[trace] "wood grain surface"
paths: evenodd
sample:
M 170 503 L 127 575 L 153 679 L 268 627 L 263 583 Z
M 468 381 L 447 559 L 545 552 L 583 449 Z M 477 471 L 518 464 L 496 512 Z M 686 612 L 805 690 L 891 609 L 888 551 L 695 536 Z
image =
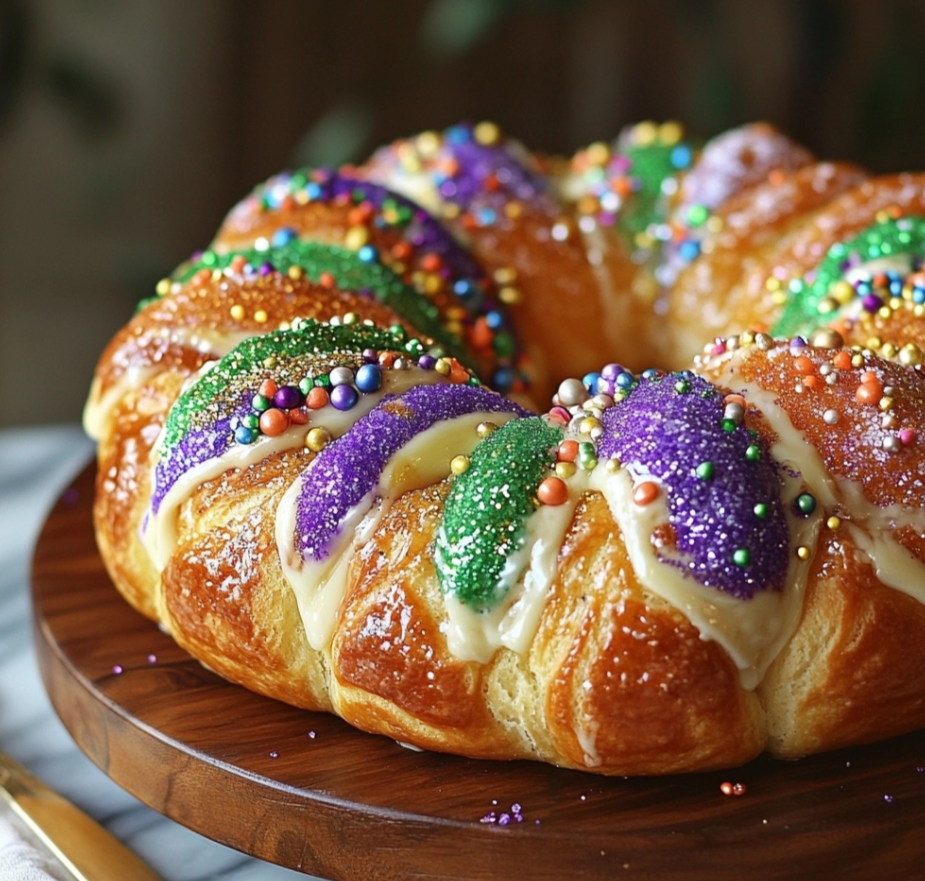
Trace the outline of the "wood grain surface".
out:
M 78 744 L 113 780 L 158 811 L 208 837 L 263 859 L 339 881 L 419 881 L 509 879 L 656 879 L 660 881 L 793 878 L 912 879 L 925 874 L 925 731 L 871 746 L 785 763 L 763 759 L 728 772 L 649 779 L 607 779 L 528 762 L 492 763 L 411 751 L 385 738 L 364 735 L 332 716 L 306 713 L 247 692 L 214 676 L 123 602 L 108 579 L 95 548 L 90 520 L 94 472 L 91 465 L 59 499 L 39 539 L 32 569 L 38 661 L 52 704 Z M 744 784 L 744 795 L 723 795 L 723 782 Z M 512 816 L 508 824 L 484 821 L 492 814 Z

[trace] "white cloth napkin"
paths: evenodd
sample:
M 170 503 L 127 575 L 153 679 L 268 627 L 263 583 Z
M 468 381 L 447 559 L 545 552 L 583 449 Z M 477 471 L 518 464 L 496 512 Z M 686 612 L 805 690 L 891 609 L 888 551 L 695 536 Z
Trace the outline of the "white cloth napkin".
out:
M 5 800 L 0 799 L 0 881 L 74 881 L 74 876 L 58 861 L 40 838 L 17 815 Z

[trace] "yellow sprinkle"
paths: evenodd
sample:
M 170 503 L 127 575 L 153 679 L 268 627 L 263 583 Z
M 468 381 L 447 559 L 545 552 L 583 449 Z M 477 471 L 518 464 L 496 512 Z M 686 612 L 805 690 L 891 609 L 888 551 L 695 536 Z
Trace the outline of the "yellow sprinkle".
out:
M 497 143 L 500 138 L 500 129 L 494 122 L 485 121 L 476 125 L 473 132 L 476 141 L 483 145 L 492 145 Z
M 892 359 L 896 356 L 897 352 L 896 348 L 894 344 L 889 342 L 884 344 L 881 350 L 881 355 L 885 358 Z
M 878 406 L 880 410 L 885 411 L 892 409 L 893 405 L 893 398 L 889 396 L 885 396 L 880 399 Z
M 852 356 L 851 363 L 853 367 L 861 367 L 865 362 L 864 356 L 859 353 Z
M 706 221 L 706 227 L 709 232 L 716 233 L 722 230 L 725 224 L 723 218 L 713 215 Z
M 509 285 L 501 288 L 498 293 L 499 299 L 506 305 L 511 305 L 519 303 L 522 299 L 520 289 Z
M 806 546 L 799 546 L 796 551 L 797 555 L 801 560 L 805 560 L 809 559 L 810 555 L 810 549 Z
M 590 416 L 582 419 L 579 425 L 579 432 L 586 434 L 590 434 L 595 429 L 601 428 L 601 424 L 599 420 L 592 416 Z
M 369 239 L 369 231 L 365 226 L 357 225 L 352 227 L 347 231 L 344 241 L 346 247 L 351 250 L 357 250 L 366 245 Z
M 311 429 L 306 436 L 305 441 L 305 446 L 313 452 L 320 452 L 332 439 L 330 432 L 326 429 L 320 427 Z
M 836 516 L 830 516 L 826 522 L 827 527 L 832 530 L 835 530 L 839 528 L 841 524 L 840 518 Z
M 920 365 L 923 361 L 923 353 L 919 346 L 910 342 L 903 346 L 899 353 L 899 359 L 902 364 L 909 366 Z
M 290 266 L 287 272 L 289 278 L 294 280 L 298 280 L 302 278 L 304 274 L 304 270 L 300 266 L 294 265 Z
M 343 321 L 344 325 L 356 325 L 359 321 L 359 317 L 356 313 L 351 311 L 347 313 L 343 316 Z
M 678 121 L 666 121 L 659 126 L 658 131 L 659 140 L 666 145 L 670 146 L 678 143 L 681 139 L 683 135 L 683 127 Z
M 555 472 L 558 477 L 565 479 L 572 477 L 576 473 L 577 468 L 574 462 L 563 462 L 565 461 L 555 463 Z
M 617 457 L 611 457 L 607 462 L 605 468 L 610 473 L 614 473 L 620 470 L 622 464 Z
M 504 212 L 507 217 L 511 219 L 517 219 L 523 214 L 523 206 L 521 202 L 513 201 L 505 205 Z
M 505 285 L 513 283 L 517 277 L 517 273 L 516 268 L 508 266 L 496 269 L 493 274 L 494 280 L 500 285 Z
M 771 276 L 766 279 L 765 284 L 766 289 L 770 291 L 775 291 L 781 289 L 781 284 L 780 280 L 773 276 Z
M 426 157 L 433 156 L 440 149 L 441 140 L 440 135 L 433 131 L 426 131 L 418 135 L 415 146 L 422 156 Z
M 444 217 L 451 220 L 457 218 L 461 212 L 460 206 L 453 203 L 446 202 L 441 208 L 441 212 Z
M 267 312 L 263 309 L 258 309 L 254 314 L 254 320 L 258 323 L 262 324 L 267 322 L 268 318 Z
M 601 166 L 605 165 L 610 160 L 611 152 L 609 145 L 603 142 L 596 142 L 589 145 L 585 153 L 586 158 L 588 163 L 592 165 Z
M 498 425 L 490 421 L 486 421 L 478 424 L 476 431 L 478 437 L 483 439 L 499 428 Z
M 244 307 L 240 304 L 235 304 L 229 309 L 232 320 L 239 321 L 244 318 L 245 312 Z
M 443 279 L 438 274 L 434 273 L 435 274 L 429 274 L 425 277 L 425 281 L 423 287 L 423 292 L 429 295 L 434 295 L 440 292 L 443 287 Z
M 458 475 L 465 473 L 470 467 L 470 459 L 464 455 L 457 455 L 451 461 L 450 463 L 451 473 Z
M 155 290 L 158 295 L 163 296 L 169 293 L 171 289 L 171 280 L 168 278 L 164 278 L 157 283 Z
M 632 133 L 634 141 L 640 146 L 646 146 L 652 143 L 656 138 L 658 131 L 657 125 L 651 121 L 644 121 L 639 123 L 633 128 Z
M 452 366 L 449 360 L 445 358 L 441 358 L 436 361 L 434 368 L 440 374 L 445 376 L 449 375 L 452 369 Z
M 841 305 L 846 305 L 852 301 L 855 297 L 855 291 L 852 285 L 848 282 L 844 280 L 840 280 L 831 288 L 830 295 Z

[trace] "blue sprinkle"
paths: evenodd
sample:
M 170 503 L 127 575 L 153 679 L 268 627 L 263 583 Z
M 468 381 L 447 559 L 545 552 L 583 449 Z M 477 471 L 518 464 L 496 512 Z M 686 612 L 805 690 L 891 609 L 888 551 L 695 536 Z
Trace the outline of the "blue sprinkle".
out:
M 286 245 L 295 239 L 297 235 L 295 230 L 291 227 L 282 227 L 274 233 L 271 240 L 271 244 L 275 247 L 281 247 Z
M 692 152 L 689 146 L 685 144 L 679 144 L 671 151 L 670 158 L 671 163 L 675 168 L 682 169 L 690 165 L 692 158 Z
M 377 262 L 379 254 L 376 248 L 370 245 L 364 245 L 357 251 L 357 255 L 360 261 L 369 264 Z
M 689 262 L 693 260 L 699 255 L 701 247 L 698 241 L 691 239 L 687 239 L 680 244 L 679 249 L 679 255 L 685 262 Z

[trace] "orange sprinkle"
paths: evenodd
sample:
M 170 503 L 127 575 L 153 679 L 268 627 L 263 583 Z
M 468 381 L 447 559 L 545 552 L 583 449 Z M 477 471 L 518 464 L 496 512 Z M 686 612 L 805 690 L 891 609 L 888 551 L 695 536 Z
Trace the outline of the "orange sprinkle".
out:
M 408 241 L 399 241 L 394 244 L 391 249 L 392 254 L 398 261 L 405 261 L 413 254 L 413 247 Z
M 372 205 L 365 201 L 352 208 L 348 215 L 348 223 L 353 226 L 360 225 L 365 225 L 367 221 L 371 218 L 373 211 Z
M 423 270 L 427 272 L 437 272 L 441 267 L 442 261 L 439 255 L 435 253 L 428 253 L 421 258 L 420 265 Z
M 794 365 L 797 371 L 804 374 L 812 373 L 814 369 L 814 363 L 808 356 L 802 355 L 795 359 Z
M 241 255 L 237 255 L 231 259 L 230 266 L 233 272 L 240 273 L 248 262 L 245 257 Z
M 289 418 L 292 424 L 300 425 L 304 425 L 309 422 L 308 415 L 302 408 L 295 408 L 288 411 Z
M 457 360 L 454 357 L 451 361 L 451 368 L 449 378 L 452 383 L 461 384 L 468 382 L 470 377 L 469 373 L 463 365 Z
M 294 210 L 297 204 L 295 200 L 292 195 L 286 195 L 280 204 L 281 211 L 290 211 Z
M 473 324 L 470 336 L 470 341 L 473 347 L 477 349 L 488 348 L 491 344 L 494 337 L 492 330 L 484 317 L 479 317 Z
M 318 282 L 321 287 L 328 289 L 332 289 L 335 287 L 336 283 L 334 276 L 328 272 L 322 272 L 319 276 Z
M 815 375 L 811 375 L 805 377 L 802 381 L 804 388 L 815 390 L 821 387 L 821 382 L 819 377 Z
M 195 273 L 192 280 L 194 284 L 201 285 L 206 283 L 210 280 L 212 271 L 209 269 L 203 268 Z
M 860 384 L 856 392 L 856 398 L 859 403 L 866 404 L 878 404 L 883 395 L 883 389 L 882 384 L 878 381 L 867 381 Z
M 319 409 L 325 406 L 329 403 L 329 394 L 323 387 L 315 386 L 309 393 L 306 399 L 306 405 L 311 409 Z
M 262 382 L 258 388 L 258 393 L 264 397 L 271 398 L 278 392 L 278 384 L 273 379 L 267 379 Z
M 724 396 L 724 403 L 728 404 L 733 403 L 738 404 L 744 407 L 746 403 L 744 396 L 740 394 L 732 393 Z
M 289 417 L 287 412 L 277 408 L 270 408 L 262 413 L 259 419 L 259 423 L 262 433 L 268 436 L 273 437 L 280 435 L 289 427 Z
M 566 502 L 568 498 L 568 488 L 565 482 L 561 478 L 555 477 L 547 477 L 540 484 L 537 491 L 537 497 L 542 504 L 553 506 L 557 506 Z
M 574 462 L 578 456 L 579 446 L 577 441 L 573 440 L 563 440 L 559 445 L 557 449 L 557 460 L 565 462 Z
M 852 358 L 850 352 L 841 349 L 835 356 L 833 360 L 834 366 L 839 369 L 849 369 L 852 365 Z
M 656 482 L 650 481 L 644 481 L 633 488 L 633 501 L 640 506 L 645 506 L 653 502 L 659 496 L 660 490 L 659 486 Z

